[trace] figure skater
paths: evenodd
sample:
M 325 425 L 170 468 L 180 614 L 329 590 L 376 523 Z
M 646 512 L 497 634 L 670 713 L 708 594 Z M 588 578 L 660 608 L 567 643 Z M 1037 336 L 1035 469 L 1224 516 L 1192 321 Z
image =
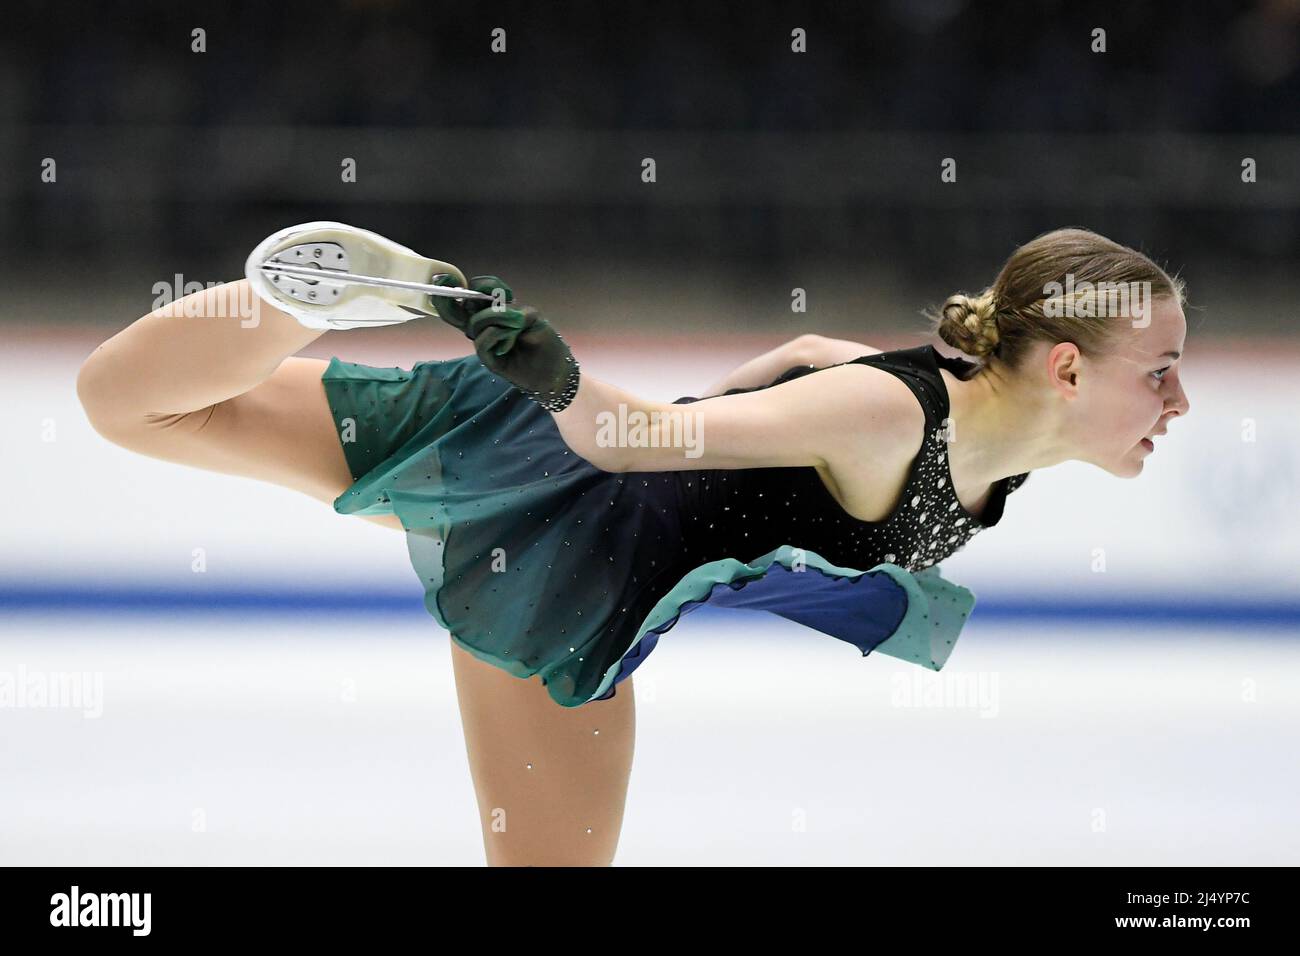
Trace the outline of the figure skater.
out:
M 1016 249 L 988 289 L 950 297 L 930 318 L 941 340 L 980 362 L 944 355 L 929 345 L 887 351 L 808 333 L 742 365 L 702 396 L 655 402 L 585 374 L 563 340 L 535 308 L 514 304 L 513 290 L 497 276 L 474 276 L 360 228 L 318 221 L 280 231 L 254 249 L 243 280 L 196 292 L 139 319 L 98 347 L 79 370 L 77 392 L 93 427 L 111 442 L 148 456 L 276 483 L 332 504 L 335 511 L 403 530 L 430 614 L 446 629 L 489 865 L 610 865 L 615 854 L 634 751 L 633 672 L 683 613 L 705 604 L 766 610 L 849 643 L 936 670 L 944 665 L 974 601 L 970 592 L 940 576 L 938 563 L 1002 519 L 1007 496 L 1034 470 L 1069 460 L 1087 461 L 1119 477 L 1135 478 L 1171 419 L 1189 410 L 1178 371 L 1186 333 L 1183 283 L 1135 250 L 1080 228 L 1051 231 Z M 472 355 L 392 369 L 295 356 L 325 330 L 389 324 L 435 315 L 473 341 Z M 343 275 L 393 280 L 386 286 L 356 284 Z M 290 260 L 308 264 L 293 274 L 274 271 Z

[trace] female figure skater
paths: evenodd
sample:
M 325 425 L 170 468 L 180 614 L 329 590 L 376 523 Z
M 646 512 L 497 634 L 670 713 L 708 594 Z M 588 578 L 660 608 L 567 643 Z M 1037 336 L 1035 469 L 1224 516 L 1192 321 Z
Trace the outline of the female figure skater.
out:
M 633 755 L 634 719 L 631 674 L 681 614 L 705 603 L 766 609 L 855 645 L 939 670 L 973 604 L 970 592 L 940 577 L 938 563 L 1002 518 L 1006 497 L 1034 470 L 1074 458 L 1134 478 L 1171 419 L 1189 410 L 1178 372 L 1186 331 L 1183 285 L 1142 254 L 1084 229 L 1050 231 L 1016 250 L 987 290 L 949 298 L 932 320 L 943 341 L 982 362 L 944 356 L 930 345 L 884 352 L 853 342 L 806 334 L 737 368 L 704 397 L 652 402 L 584 373 L 564 342 L 534 308 L 514 306 L 512 289 L 495 276 L 474 277 L 369 232 L 336 223 L 311 223 L 278 232 L 253 250 L 244 280 L 195 293 L 144 316 L 105 342 L 84 362 L 76 386 L 90 422 L 109 441 L 153 457 L 277 483 L 333 504 L 334 510 L 402 529 L 431 614 L 450 632 L 455 678 L 488 861 L 491 865 L 609 865 L 615 853 Z M 473 340 L 474 354 L 390 369 L 294 356 L 326 329 L 403 322 L 434 313 Z M 473 291 L 458 298 L 337 279 L 344 272 Z M 1149 293 L 1109 315 L 1099 282 Z M 273 270 L 299 262 L 296 276 Z

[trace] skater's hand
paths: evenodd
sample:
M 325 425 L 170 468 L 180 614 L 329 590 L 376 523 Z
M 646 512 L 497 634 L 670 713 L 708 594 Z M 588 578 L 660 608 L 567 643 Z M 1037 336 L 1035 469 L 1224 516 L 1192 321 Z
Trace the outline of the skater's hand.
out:
M 513 292 L 503 280 L 494 276 L 474 276 L 467 288 L 494 296 L 494 301 L 471 299 L 460 302 L 447 297 L 432 296 L 439 316 L 471 338 L 481 361 L 489 370 L 511 382 L 527 396 L 552 412 L 562 411 L 576 394 L 580 367 L 566 344 L 534 307 L 512 308 Z M 436 276 L 433 284 L 455 286 L 454 276 Z
M 511 382 L 527 396 L 552 412 L 562 411 L 572 400 L 577 391 L 580 367 L 567 345 L 538 310 L 530 306 L 512 308 L 489 305 L 476 311 L 470 319 L 469 332 L 480 360 L 489 370 Z
M 513 301 L 513 292 L 505 282 L 496 276 L 481 275 L 472 277 L 466 287 L 472 291 L 494 295 L 495 302 L 477 299 L 466 299 L 461 301 L 445 296 L 430 296 L 437 314 L 448 324 L 456 328 L 473 340 L 469 327 L 470 321 L 476 313 L 486 307 L 490 308 L 498 303 L 507 304 Z M 432 278 L 432 284 L 441 286 L 454 287 L 460 285 L 455 276 L 447 274 L 440 274 Z

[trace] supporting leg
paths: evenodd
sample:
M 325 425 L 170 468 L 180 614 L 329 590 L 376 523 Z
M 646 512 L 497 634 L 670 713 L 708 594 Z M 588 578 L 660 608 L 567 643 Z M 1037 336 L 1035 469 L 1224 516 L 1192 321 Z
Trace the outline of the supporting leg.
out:
M 612 866 L 622 822 L 634 751 L 635 713 L 631 678 L 621 682 L 614 698 L 567 709 L 554 703 L 537 677 L 525 681 L 481 661 L 450 640 L 465 738 L 479 808 L 488 865 L 501 866 Z

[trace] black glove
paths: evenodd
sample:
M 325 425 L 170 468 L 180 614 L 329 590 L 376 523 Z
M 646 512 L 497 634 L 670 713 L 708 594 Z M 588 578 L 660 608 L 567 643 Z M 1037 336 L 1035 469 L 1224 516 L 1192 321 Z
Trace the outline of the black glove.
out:
M 433 297 L 440 317 L 461 330 L 473 341 L 480 360 L 489 370 L 511 382 L 529 398 L 551 412 L 560 412 L 571 403 L 578 389 L 580 366 L 563 340 L 534 307 L 511 308 L 482 300 L 466 300 L 462 303 L 446 297 Z M 470 280 L 470 290 L 492 294 L 497 289 L 504 290 L 504 302 L 513 302 L 513 291 L 500 279 L 490 276 L 477 276 Z M 452 277 L 435 277 L 434 284 L 453 285 Z
M 486 306 L 490 307 L 493 303 L 478 299 L 469 299 L 459 300 L 444 296 L 429 296 L 439 317 L 448 324 L 458 329 L 469 338 L 473 338 L 469 331 L 469 323 L 474 313 Z M 513 302 L 513 292 L 505 282 L 496 276 L 482 275 L 471 277 L 466 287 L 472 291 L 489 294 L 493 294 L 497 289 L 502 289 L 505 303 Z M 458 287 L 459 283 L 455 276 L 448 274 L 439 274 L 432 277 L 431 284 L 448 287 Z

